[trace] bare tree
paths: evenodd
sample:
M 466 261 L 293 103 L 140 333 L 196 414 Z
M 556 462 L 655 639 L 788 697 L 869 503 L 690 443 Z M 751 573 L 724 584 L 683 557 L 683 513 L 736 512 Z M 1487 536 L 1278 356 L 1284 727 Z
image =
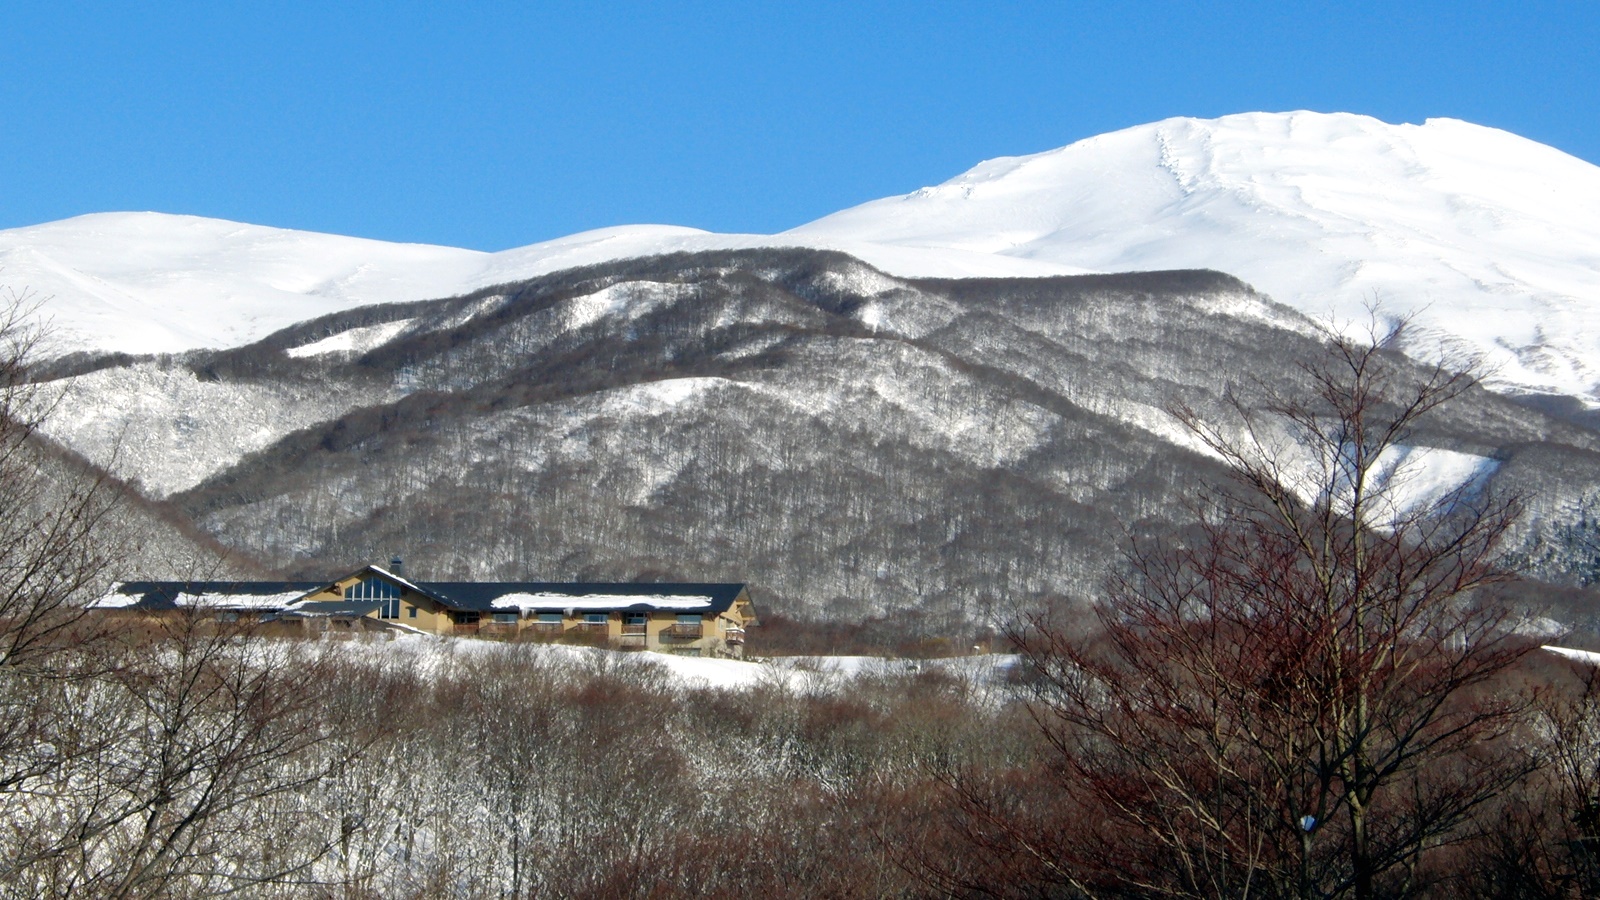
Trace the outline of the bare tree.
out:
M 26 295 L 8 295 L 0 303 L 0 668 L 29 667 L 43 662 L 64 646 L 81 645 L 84 603 L 103 582 L 105 565 L 114 553 L 103 527 L 118 505 L 116 487 L 107 474 L 80 471 L 38 441 L 38 428 L 60 396 L 30 380 L 29 363 L 44 334 L 35 317 L 36 308 Z
M 60 452 L 38 433 L 62 394 L 33 379 L 28 366 L 42 336 L 28 298 L 11 295 L 0 301 L 0 816 L 0 897 L 77 897 L 211 896 L 309 881 L 339 834 L 309 813 L 303 795 L 359 755 L 365 740 L 357 717 L 327 718 L 343 669 L 326 651 L 253 639 L 245 626 L 223 624 L 199 610 L 152 627 L 92 614 L 87 603 L 104 592 L 116 565 L 135 565 L 127 551 L 141 543 L 121 482 Z
M 1506 736 L 1517 727 L 1528 698 L 1503 686 L 1501 678 L 1531 647 L 1516 637 L 1506 611 L 1475 601 L 1476 590 L 1506 577 L 1496 561 L 1517 506 L 1468 483 L 1428 498 L 1410 488 L 1411 439 L 1428 414 L 1474 387 L 1470 375 L 1442 367 L 1420 368 L 1379 348 L 1383 341 L 1330 336 L 1326 356 L 1303 368 L 1310 391 L 1287 393 L 1261 385 L 1249 397 L 1230 391 L 1227 417 L 1207 418 L 1188 408 L 1175 413 L 1228 468 L 1232 482 L 1202 497 L 1192 534 L 1136 543 L 1096 611 L 1098 629 L 1077 628 L 1040 614 L 1017 633 L 1034 680 L 1034 716 L 1053 749 L 1058 781 L 1088 821 L 1084 833 L 1036 849 L 1060 881 L 1079 890 L 1189 896 L 1402 896 L 1424 887 L 1432 849 L 1461 837 L 1468 816 L 1529 771 L 1530 761 Z

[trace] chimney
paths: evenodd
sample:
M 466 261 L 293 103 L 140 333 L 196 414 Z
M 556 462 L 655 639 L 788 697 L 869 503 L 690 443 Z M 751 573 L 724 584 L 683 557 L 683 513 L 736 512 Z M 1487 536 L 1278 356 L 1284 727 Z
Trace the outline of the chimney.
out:
M 389 567 L 389 571 L 396 576 L 404 577 L 403 566 L 403 559 L 399 556 L 395 556 L 390 560 Z

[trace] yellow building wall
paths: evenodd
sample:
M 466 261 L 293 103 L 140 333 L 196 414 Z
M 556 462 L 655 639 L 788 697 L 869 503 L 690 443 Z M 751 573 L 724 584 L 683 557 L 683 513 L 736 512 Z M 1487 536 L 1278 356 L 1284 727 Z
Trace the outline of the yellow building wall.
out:
M 742 655 L 742 643 L 727 643 L 728 628 L 745 628 L 757 623 L 747 593 L 742 591 L 727 612 L 700 615 L 701 636 L 693 639 L 673 638 L 667 631 L 677 623 L 678 613 L 673 611 L 650 611 L 642 641 L 635 635 L 624 635 L 624 613 L 608 613 L 604 630 L 597 636 L 610 646 L 635 647 L 666 652 L 698 651 L 702 655 Z M 575 611 L 574 616 L 563 616 L 560 630 L 541 628 L 536 615 L 520 614 L 515 623 L 493 623 L 493 612 L 482 614 L 479 625 L 482 635 L 493 637 L 516 637 L 535 636 L 551 640 L 572 633 L 585 626 L 584 613 Z M 402 588 L 400 618 L 389 621 L 430 633 L 448 635 L 457 631 L 449 613 L 433 601 L 406 588 Z M 344 599 L 344 590 L 363 580 L 359 573 L 337 582 L 307 599 L 316 601 Z M 368 618 L 378 619 L 378 614 L 375 610 Z
M 433 601 L 407 588 L 401 587 L 400 617 L 396 619 L 379 619 L 379 611 L 370 612 L 367 618 L 396 623 L 433 634 L 451 634 L 454 630 L 454 624 L 445 610 Z M 344 578 L 306 599 L 313 601 L 331 601 L 344 599 L 344 591 L 363 580 L 360 575 Z M 416 617 L 411 616 L 412 609 L 416 610 Z

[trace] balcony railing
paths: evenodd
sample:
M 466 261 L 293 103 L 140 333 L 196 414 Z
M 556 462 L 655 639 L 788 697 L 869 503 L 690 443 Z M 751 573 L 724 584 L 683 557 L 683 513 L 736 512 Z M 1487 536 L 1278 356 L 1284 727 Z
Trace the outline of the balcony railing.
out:
M 725 630 L 725 641 L 730 644 L 741 644 L 745 642 L 745 630 L 742 628 L 732 627 Z
M 702 638 L 704 629 L 698 624 L 673 624 L 663 629 L 661 633 L 663 637 L 680 640 L 692 640 Z
M 644 623 L 624 623 L 621 628 L 621 634 L 624 636 L 631 636 L 635 635 L 640 636 L 646 635 L 648 626 Z

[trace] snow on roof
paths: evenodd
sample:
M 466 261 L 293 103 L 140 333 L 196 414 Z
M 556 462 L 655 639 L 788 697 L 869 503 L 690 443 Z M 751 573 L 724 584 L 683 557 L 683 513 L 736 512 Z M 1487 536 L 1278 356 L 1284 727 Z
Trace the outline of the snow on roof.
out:
M 173 600 L 175 605 L 181 607 L 232 608 L 239 609 L 271 609 L 285 607 L 304 595 L 303 590 L 268 594 L 230 593 L 178 593 Z
M 536 610 L 607 610 L 638 606 L 660 609 L 687 610 L 703 610 L 711 607 L 714 598 L 704 595 L 589 594 L 577 595 L 553 593 L 519 593 L 505 594 L 491 602 L 493 607 L 503 609 Z
M 380 602 L 376 600 L 351 600 L 307 601 L 303 600 L 292 605 L 283 611 L 285 615 L 307 617 L 353 616 L 363 616 L 380 608 Z
M 260 593 L 226 591 L 176 592 L 171 595 L 171 603 L 177 607 L 221 609 L 279 609 L 287 606 L 305 595 L 305 590 L 295 590 Z M 87 605 L 92 609 L 112 609 L 133 607 L 144 603 L 148 597 L 145 591 L 123 589 L 125 584 L 119 582 L 112 585 L 107 594 Z
M 406 588 L 421 594 L 428 596 L 432 596 L 431 592 L 408 580 L 399 575 L 389 571 L 379 566 L 369 564 L 366 568 L 389 579 Z
M 1544 645 L 1542 649 L 1581 663 L 1592 665 L 1600 665 L 1600 652 L 1560 647 L 1552 645 Z
M 131 594 L 122 592 L 123 582 L 114 582 L 110 587 L 105 595 L 87 604 L 87 608 L 94 609 L 102 609 L 125 608 L 139 603 L 142 599 L 142 594 Z

